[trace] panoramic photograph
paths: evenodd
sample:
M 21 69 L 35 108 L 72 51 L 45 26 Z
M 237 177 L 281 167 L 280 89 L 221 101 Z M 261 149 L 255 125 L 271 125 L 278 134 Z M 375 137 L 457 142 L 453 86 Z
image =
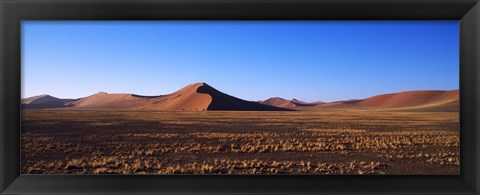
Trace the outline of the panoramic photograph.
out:
M 22 21 L 21 154 L 21 174 L 244 174 L 378 175 L 460 175 L 459 80 L 459 21 L 178 21 Z

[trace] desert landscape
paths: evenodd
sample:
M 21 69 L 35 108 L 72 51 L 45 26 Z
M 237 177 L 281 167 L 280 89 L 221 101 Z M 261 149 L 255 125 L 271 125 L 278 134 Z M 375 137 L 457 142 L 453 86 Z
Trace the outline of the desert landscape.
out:
M 459 90 L 436 90 L 408 91 L 389 94 L 380 94 L 371 98 L 328 102 L 319 101 L 307 102 L 295 99 L 289 100 L 278 97 L 257 101 L 248 101 L 224 93 L 205 83 L 194 83 L 167 95 L 147 96 L 132 94 L 113 94 L 102 92 L 76 99 L 63 99 L 47 95 L 41 95 L 22 99 L 22 117 L 21 126 L 22 134 L 21 173 L 26 174 L 346 174 L 429 175 L 433 174 L 452 175 L 460 174 Z

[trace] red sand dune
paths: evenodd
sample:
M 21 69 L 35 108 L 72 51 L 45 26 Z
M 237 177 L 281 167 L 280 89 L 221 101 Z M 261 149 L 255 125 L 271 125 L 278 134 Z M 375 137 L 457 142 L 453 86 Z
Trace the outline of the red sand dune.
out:
M 158 98 L 155 98 L 145 104 L 141 106 L 135 109 L 148 110 L 207 110 L 208 106 L 212 102 L 212 97 L 207 94 L 201 94 L 196 91 L 202 85 L 197 83 L 198 84 L 192 84 L 185 87 L 171 94 L 166 95 Z
M 379 107 L 407 107 L 424 105 L 429 104 L 439 104 L 448 103 L 455 100 L 459 100 L 459 95 L 458 90 L 448 91 L 436 91 L 431 90 L 427 91 L 410 91 L 398 93 L 380 95 L 369 98 L 358 102 L 358 105 L 362 106 Z
M 408 91 L 404 92 L 380 95 L 361 100 L 356 100 L 342 101 L 323 104 L 316 107 L 320 108 L 372 108 L 383 109 L 406 110 L 431 111 L 459 111 L 459 90 L 442 91 L 438 90 L 426 90 L 422 91 Z
M 296 100 L 298 99 L 287 100 L 282 98 L 276 97 L 272 98 L 270 98 L 266 100 L 262 101 L 260 101 L 260 103 L 273 106 L 279 107 L 286 108 L 305 107 L 313 107 L 317 105 L 321 104 L 324 102 L 316 101 L 318 102 L 309 103 L 302 101 Z
M 137 109 L 148 110 L 190 110 L 194 111 L 213 110 L 240 110 L 263 111 L 281 111 L 286 109 L 265 105 L 255 102 L 246 101 L 223 93 L 204 83 L 196 83 L 187 86 L 171 94 L 158 98 L 154 99 L 143 106 L 137 108 Z
M 145 103 L 150 98 L 144 98 L 130 94 L 109 94 L 104 92 L 100 92 L 87 97 L 81 98 L 73 103 L 74 107 L 72 108 L 89 109 L 132 109 L 141 105 Z

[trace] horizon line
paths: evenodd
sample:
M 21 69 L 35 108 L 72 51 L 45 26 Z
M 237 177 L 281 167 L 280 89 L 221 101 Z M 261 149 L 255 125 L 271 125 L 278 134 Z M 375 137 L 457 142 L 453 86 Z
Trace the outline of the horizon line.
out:
M 274 98 L 277 98 L 285 100 L 294 100 L 305 101 L 301 98 L 290 98 L 292 99 L 285 98 L 278 96 L 272 96 L 265 99 L 253 100 L 247 100 L 235 95 L 231 95 L 223 92 L 222 91 L 215 88 L 205 82 L 198 82 L 190 84 L 189 84 L 181 88 L 169 93 L 152 95 L 143 95 L 134 93 L 122 92 L 111 92 L 101 91 L 84 96 L 80 97 L 60 97 L 52 95 L 51 95 L 47 93 L 36 95 L 25 97 L 21 97 L 21 99 L 25 99 L 34 97 L 43 96 L 49 96 L 54 97 L 60 99 L 79 99 L 83 98 L 97 94 L 102 93 L 115 95 L 116 94 L 132 95 L 149 97 L 160 96 L 171 94 L 188 86 L 193 85 L 203 84 L 211 87 L 222 93 L 238 98 L 243 100 L 255 102 L 259 101 L 263 101 Z M 438 89 L 423 89 L 408 90 L 393 92 L 385 93 L 381 93 L 363 98 L 353 98 L 340 100 L 328 101 L 316 100 L 312 101 L 308 101 L 307 103 L 316 102 L 327 102 L 325 103 L 343 101 L 357 100 L 361 100 L 381 95 L 386 95 L 407 92 L 430 91 L 454 91 L 458 90 L 459 92 L 459 88 L 454 88 L 456 89 L 444 89 L 446 90 Z

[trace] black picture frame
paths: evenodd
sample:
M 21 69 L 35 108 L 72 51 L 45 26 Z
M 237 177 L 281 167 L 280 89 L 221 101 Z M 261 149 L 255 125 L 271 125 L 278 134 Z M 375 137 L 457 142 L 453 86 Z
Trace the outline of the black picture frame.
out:
M 480 43 L 480 4 L 478 0 L 325 0 L 143 0 L 136 1 L 129 0 L 0 0 L 0 19 L 1 23 L 0 50 L 0 75 L 0 139 L 0 194 L 121 194 L 170 193 L 193 194 L 197 193 L 210 194 L 394 194 L 480 194 L 480 151 L 479 107 Z M 20 121 L 21 33 L 20 24 L 22 20 L 460 20 L 460 96 L 461 110 L 460 114 L 461 136 L 461 174 L 457 176 L 437 176 L 433 175 L 415 176 L 352 175 L 348 176 L 280 175 L 134 175 L 20 175 Z

